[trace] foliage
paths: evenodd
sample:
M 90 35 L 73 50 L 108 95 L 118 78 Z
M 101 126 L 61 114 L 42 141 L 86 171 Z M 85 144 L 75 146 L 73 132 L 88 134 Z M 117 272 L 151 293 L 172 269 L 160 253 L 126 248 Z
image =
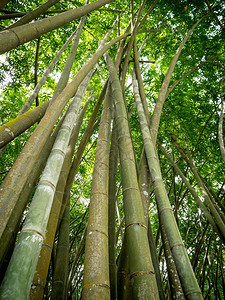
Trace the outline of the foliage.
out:
M 138 49 L 149 34 L 150 36 L 146 42 L 140 57 L 140 65 L 150 116 L 152 115 L 161 85 L 175 52 L 189 29 L 200 17 L 205 16 L 188 40 L 183 49 L 176 65 L 170 82 L 170 86 L 190 69 L 203 62 L 210 60 L 186 76 L 178 83 L 168 96 L 163 107 L 158 135 L 158 140 L 163 144 L 193 186 L 200 197 L 202 195 L 194 177 L 173 142 L 173 135 L 186 154 L 188 147 L 192 153 L 195 164 L 200 174 L 207 182 L 221 202 L 225 206 L 224 166 L 221 156 L 218 139 L 218 127 L 221 99 L 224 99 L 224 84 L 221 92 L 221 81 L 224 77 L 225 57 L 224 32 L 218 24 L 204 1 L 171 0 L 173 1 L 160 0 L 148 16 L 136 38 Z M 224 295 L 224 244 L 217 236 L 196 203 L 163 153 L 157 148 L 163 178 L 182 238 L 186 247 L 204 297 L 208 299 L 223 299 Z M 34 88 L 34 69 L 37 41 L 33 40 L 2 55 L 0 62 L 0 126 L 15 118 Z M 88 14 L 81 36 L 75 60 L 70 77 L 73 77 L 96 51 L 99 42 L 111 27 L 120 10 L 120 32 L 124 33 L 131 18 L 131 2 L 135 13 L 140 7 L 142 1 L 119 1 L 111 2 L 101 9 Z M 70 238 L 70 267 L 77 252 L 88 217 L 87 209 L 91 191 L 91 182 L 97 142 L 97 128 L 88 142 L 76 177 L 71 191 Z M 38 80 L 42 75 L 57 52 L 77 27 L 79 20 L 75 20 L 53 31 L 41 36 L 38 60 Z M 134 56 L 132 51 L 130 58 L 124 94 L 130 116 L 129 123 L 136 157 L 138 165 L 142 153 L 143 143 L 131 82 Z M 34 125 L 9 144 L 0 160 L 0 181 L 2 182 L 37 125 Z M 71 43 L 59 59 L 53 71 L 47 79 L 39 94 L 40 104 L 50 100 L 70 50 Z M 95 96 L 90 102 L 83 121 L 75 151 L 77 149 L 102 88 L 99 72 L 96 72 L 89 84 Z M 160 265 L 165 267 L 159 232 L 159 223 L 155 197 L 152 192 L 150 199 L 150 217 L 160 259 Z M 10 12 L 29 12 L 46 1 L 16 1 L 9 1 L 4 8 Z M 82 284 L 79 278 L 83 273 L 84 249 L 78 263 L 79 269 L 76 273 L 70 290 L 73 294 L 75 300 L 79 298 Z M 60 1 L 49 10 L 71 9 L 84 5 L 85 1 Z M 117 182 L 119 211 L 116 221 L 116 231 L 119 227 L 119 217 L 123 218 L 124 212 L 120 190 L 120 172 L 118 168 Z M 214 13 L 222 23 L 225 7 L 222 1 L 211 2 L 214 8 Z M 108 71 L 105 61 L 101 57 L 99 64 L 104 81 L 108 79 Z M 46 292 L 46 298 L 50 297 L 52 275 L 49 275 Z M 17 19 L 0 20 L 2 28 L 7 27 Z M 108 52 L 112 58 L 115 58 L 118 46 L 116 43 Z M 194 265 L 195 251 L 199 245 L 200 249 L 196 265 Z M 117 37 L 117 24 L 110 36 L 109 40 Z M 153 1 L 146 1 L 143 14 L 147 11 Z M 117 247 L 117 256 L 121 248 L 121 235 Z M 166 289 L 168 278 L 165 274 L 163 284 Z M 88 90 L 84 100 L 91 94 Z M 47 18 L 48 14 L 37 19 Z M 97 117 L 101 117 L 101 109 Z

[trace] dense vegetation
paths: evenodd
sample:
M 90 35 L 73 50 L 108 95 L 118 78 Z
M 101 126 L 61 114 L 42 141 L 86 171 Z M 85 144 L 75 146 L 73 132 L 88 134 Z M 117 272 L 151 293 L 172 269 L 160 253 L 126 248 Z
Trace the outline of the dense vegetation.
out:
M 0 3 L 0 93 L 0 219 L 1 299 L 26 299 L 30 293 L 30 299 L 102 299 L 123 299 L 225 299 L 225 248 L 225 182 L 224 175 L 225 153 L 223 142 L 223 118 L 225 51 L 225 26 L 224 22 L 225 4 L 221 1 L 204 0 L 154 1 L 103 1 L 99 8 L 80 15 L 73 20 L 29 39 L 10 48 L 11 36 L 28 35 L 30 24 L 36 24 L 39 29 L 43 23 L 35 23 L 76 9 L 94 1 L 55 1 L 39 15 L 27 23 L 10 26 L 27 14 L 43 4 L 44 0 L 27 1 L 11 0 Z M 74 32 L 76 33 L 66 47 L 45 79 L 42 88 L 34 96 L 30 107 L 23 107 L 58 52 Z M 99 45 L 108 32 L 107 42 Z

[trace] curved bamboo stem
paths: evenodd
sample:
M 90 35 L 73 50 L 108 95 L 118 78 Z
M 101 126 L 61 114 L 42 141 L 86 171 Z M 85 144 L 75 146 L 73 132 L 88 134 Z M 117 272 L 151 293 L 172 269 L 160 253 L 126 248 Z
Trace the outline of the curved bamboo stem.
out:
M 177 61 L 182 50 L 185 44 L 192 33 L 193 31 L 197 26 L 203 18 L 200 18 L 191 28 L 186 35 L 177 50 L 174 56 L 168 69 L 166 74 L 159 92 L 158 98 L 151 118 L 150 129 L 151 127 L 150 131 L 152 138 L 153 144 L 155 145 L 157 139 L 158 129 L 160 121 L 160 118 L 162 110 L 163 105 L 166 99 L 168 89 L 170 80 Z

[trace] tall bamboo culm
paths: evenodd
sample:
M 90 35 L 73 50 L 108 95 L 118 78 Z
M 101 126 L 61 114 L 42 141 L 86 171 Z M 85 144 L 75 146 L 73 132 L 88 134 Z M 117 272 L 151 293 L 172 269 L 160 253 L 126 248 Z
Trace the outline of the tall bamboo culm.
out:
M 108 217 L 108 224 L 109 246 L 109 264 L 110 286 L 110 291 L 111 299 L 117 299 L 117 281 L 116 276 L 117 272 L 116 257 L 116 223 L 116 193 L 117 189 L 116 187 L 117 177 L 118 157 L 119 159 L 118 151 L 118 147 L 117 143 L 116 134 L 115 122 L 113 122 L 113 126 L 111 140 L 111 144 L 109 160 L 109 194 Z
M 109 150 L 110 142 L 111 120 L 111 104 L 112 100 L 110 96 L 110 87 L 108 87 L 105 98 L 101 119 L 94 167 L 92 185 L 89 209 L 89 214 L 86 238 L 84 268 L 84 274 L 82 295 L 82 299 L 110 299 L 109 269 L 108 242 L 108 185 L 109 163 Z
M 69 109 L 69 110 L 62 124 L 52 149 L 34 196 L 27 216 L 11 259 L 0 290 L 1 299 L 12 299 L 20 295 L 21 299 L 27 299 L 30 291 L 31 284 L 34 274 L 42 244 L 45 237 L 45 233 L 57 184 L 63 163 L 73 127 L 77 117 L 78 109 L 81 103 L 81 99 L 79 104 L 75 100 Z
M 147 228 L 145 224 L 142 202 L 137 180 L 136 167 L 133 150 L 128 123 L 127 113 L 120 84 L 115 67 L 109 55 L 106 55 L 106 60 L 108 67 L 116 114 L 117 130 L 117 139 L 118 143 L 121 168 L 121 173 L 123 192 L 124 205 L 126 229 L 126 234 L 128 246 L 129 263 L 129 267 L 133 296 L 136 299 L 158 299 L 158 292 L 156 283 L 155 274 L 152 263 L 150 253 L 147 236 Z
M 203 299 L 194 273 L 187 253 L 178 229 L 170 203 L 167 194 L 162 178 L 161 173 L 159 162 L 155 150 L 143 108 L 140 97 L 135 97 L 139 119 L 141 125 L 142 135 L 144 142 L 145 151 L 151 176 L 152 181 L 157 202 L 159 216 L 161 221 L 164 226 L 177 269 L 185 296 L 185 298 L 195 300 L 199 299 Z
M 63 194 L 65 187 L 73 154 L 75 146 L 83 118 L 89 101 L 87 101 L 80 114 L 72 133 L 60 175 L 56 188 L 50 215 L 47 226 L 46 233 L 46 237 L 43 243 L 38 262 L 33 280 L 31 291 L 29 296 L 30 300 L 34 299 L 42 299 L 46 282 L 49 267 L 54 240 L 61 208 L 62 204 Z M 74 98 L 77 103 L 83 98 L 87 88 L 90 79 L 92 74 L 92 70 L 89 73 L 81 84 Z

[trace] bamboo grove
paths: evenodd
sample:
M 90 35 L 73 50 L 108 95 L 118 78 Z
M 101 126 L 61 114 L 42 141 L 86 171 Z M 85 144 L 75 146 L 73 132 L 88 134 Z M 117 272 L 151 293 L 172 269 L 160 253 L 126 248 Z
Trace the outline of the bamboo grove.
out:
M 8 0 L 0 2 L 0 113 L 0 259 L 0 299 L 203 299 L 225 299 L 225 184 L 224 175 L 225 151 L 223 139 L 223 114 L 225 58 L 224 54 L 225 28 L 224 19 L 225 5 L 223 1 L 195 0 L 115 1 L 111 0 L 81 1 L 37 0 L 30 3 Z

